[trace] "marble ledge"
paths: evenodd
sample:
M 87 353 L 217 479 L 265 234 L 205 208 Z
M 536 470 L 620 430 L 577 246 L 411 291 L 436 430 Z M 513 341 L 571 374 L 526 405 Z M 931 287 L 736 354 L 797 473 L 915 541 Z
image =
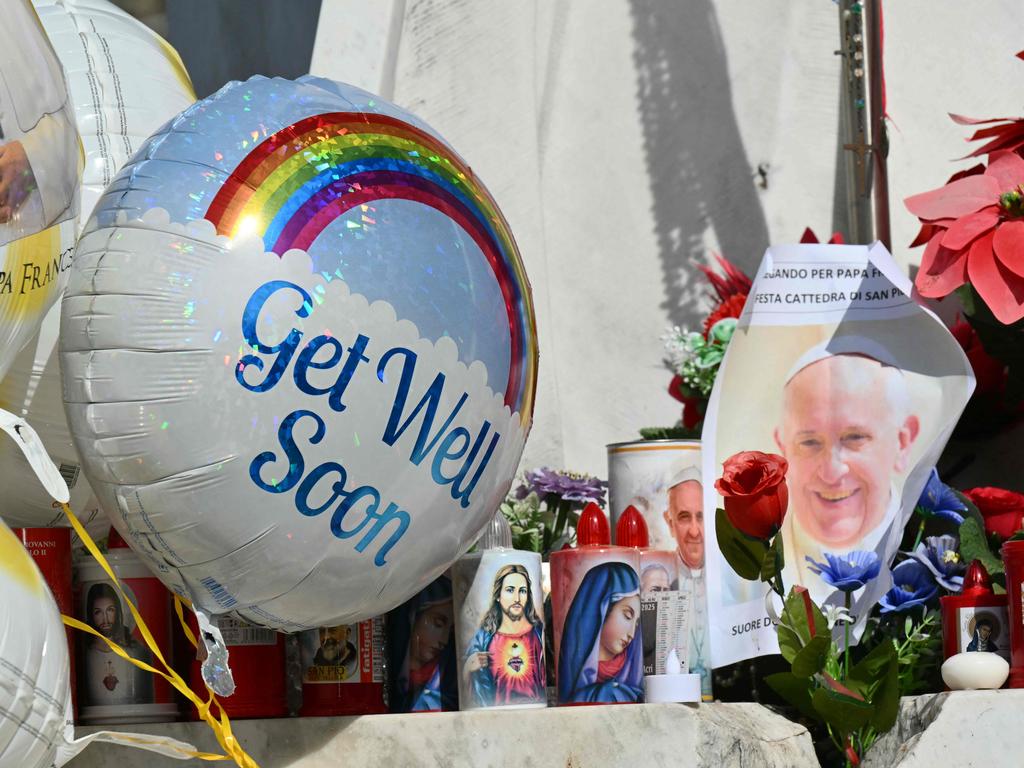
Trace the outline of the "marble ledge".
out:
M 697 705 L 662 704 L 578 707 L 534 710 L 233 721 L 233 731 L 261 768 L 332 768 L 343 766 L 486 768 L 560 766 L 567 768 L 676 768 L 682 766 L 726 768 L 799 768 L 819 765 L 806 729 L 754 703 Z M 210 764 L 196 760 L 183 762 L 124 747 L 94 743 L 68 764 L 72 768 L 167 768 Z M 126 726 L 123 730 L 167 734 L 213 752 L 217 745 L 205 725 L 197 723 Z M 99 729 L 79 728 L 79 735 Z

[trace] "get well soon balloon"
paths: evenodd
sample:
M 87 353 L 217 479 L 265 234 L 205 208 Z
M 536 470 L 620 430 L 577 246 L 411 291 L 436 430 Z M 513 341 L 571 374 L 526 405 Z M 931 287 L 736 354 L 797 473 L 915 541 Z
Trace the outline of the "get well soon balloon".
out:
M 121 533 L 168 585 L 211 613 L 232 612 L 251 622 L 287 630 L 346 623 L 382 613 L 428 584 L 471 544 L 503 498 L 514 474 L 530 424 L 537 364 L 534 319 L 528 283 L 508 226 L 490 195 L 459 156 L 419 119 L 362 91 L 325 80 L 255 79 L 231 85 L 185 111 L 145 144 L 103 195 L 79 245 L 62 312 L 61 349 L 66 413 L 90 483 Z

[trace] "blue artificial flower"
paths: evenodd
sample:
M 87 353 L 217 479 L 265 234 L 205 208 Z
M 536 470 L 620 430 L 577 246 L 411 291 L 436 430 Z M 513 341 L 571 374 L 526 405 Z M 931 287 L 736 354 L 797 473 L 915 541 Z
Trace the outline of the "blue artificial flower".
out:
M 880 570 L 881 563 L 876 553 L 871 551 L 852 551 L 840 556 L 824 553 L 827 564 L 819 563 L 808 557 L 804 557 L 811 565 L 811 570 L 820 575 L 830 585 L 844 592 L 852 592 L 862 587 L 869 581 L 877 577 Z
M 940 585 L 949 592 L 961 592 L 963 584 L 963 574 L 966 569 L 966 564 L 958 551 L 959 540 L 954 536 L 948 534 L 934 537 L 926 537 L 909 556 L 924 565 Z
M 968 508 L 961 499 L 947 486 L 940 479 L 936 469 L 932 468 L 929 478 L 916 506 L 916 511 L 924 517 L 938 517 L 949 521 L 958 526 L 963 523 L 964 519 L 961 513 L 966 512 Z
M 904 612 L 925 604 L 936 596 L 938 588 L 934 581 L 930 570 L 918 559 L 908 559 L 898 564 L 892 571 L 893 586 L 880 600 L 881 614 Z

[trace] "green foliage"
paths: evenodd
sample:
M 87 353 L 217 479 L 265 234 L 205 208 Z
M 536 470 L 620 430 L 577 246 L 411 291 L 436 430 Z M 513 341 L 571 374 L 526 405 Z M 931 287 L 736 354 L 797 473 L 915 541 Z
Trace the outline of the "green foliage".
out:
M 700 439 L 701 435 L 701 428 L 694 428 L 690 429 L 680 426 L 672 427 L 653 427 L 641 428 L 639 432 L 642 438 L 648 440 L 675 439 Z
M 819 687 L 812 694 L 812 705 L 819 716 L 828 726 L 832 732 L 840 737 L 839 741 L 844 743 L 846 737 L 870 721 L 873 711 L 873 706 L 870 701 L 860 700 L 827 687 Z
M 784 557 L 782 535 L 776 535 L 773 540 L 771 545 L 766 551 L 761 568 L 761 580 L 769 582 L 780 576 L 784 567 Z
M 798 651 L 792 661 L 792 674 L 798 678 L 809 678 L 823 671 L 832 647 L 832 639 L 826 632 L 815 636 Z
M 539 497 L 536 493 L 531 493 L 522 500 L 508 498 L 501 504 L 500 508 L 511 528 L 514 548 L 539 553 L 543 551 L 543 534 L 546 522 L 544 513 L 541 509 Z
M 965 519 L 959 530 L 960 542 L 960 553 L 965 562 L 969 563 L 976 559 L 981 561 L 990 575 L 1002 574 L 1004 570 L 1003 562 L 998 555 L 993 553 L 988 543 L 982 524 L 972 517 Z
M 716 509 L 715 528 L 720 551 L 734 571 L 744 579 L 755 580 L 761 578 L 762 569 L 769 551 L 769 546 L 764 541 L 747 536 L 739 531 L 731 524 L 722 508 Z

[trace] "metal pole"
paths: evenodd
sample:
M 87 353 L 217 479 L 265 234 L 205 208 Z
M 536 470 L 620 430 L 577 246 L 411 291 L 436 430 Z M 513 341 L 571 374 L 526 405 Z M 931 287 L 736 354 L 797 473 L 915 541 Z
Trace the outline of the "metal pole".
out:
M 873 242 L 871 192 L 872 168 L 867 101 L 863 3 L 858 0 L 839 0 L 840 48 L 837 52 L 842 58 L 841 91 L 840 109 L 842 134 L 840 138 L 844 159 L 841 170 L 845 184 L 845 199 L 847 211 L 847 237 L 849 242 L 856 244 Z
M 888 142 L 885 118 L 882 31 L 882 0 L 866 0 L 866 22 L 870 121 L 869 130 L 872 152 L 874 219 L 874 237 L 883 243 L 888 250 L 892 252 L 891 237 L 888 180 L 887 168 Z

